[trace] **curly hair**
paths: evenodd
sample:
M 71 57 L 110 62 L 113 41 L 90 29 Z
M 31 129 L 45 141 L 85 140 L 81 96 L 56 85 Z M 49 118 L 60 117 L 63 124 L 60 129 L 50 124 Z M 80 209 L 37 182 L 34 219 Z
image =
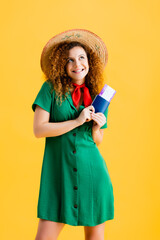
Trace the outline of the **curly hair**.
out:
M 101 90 L 104 79 L 103 78 L 103 66 L 99 58 L 95 52 L 92 49 L 85 45 L 75 41 L 69 42 L 70 41 L 65 41 L 55 45 L 54 46 L 51 51 L 49 56 L 50 64 L 47 69 L 45 73 L 45 79 L 50 81 L 51 83 L 52 81 L 53 88 L 55 91 L 57 97 L 56 101 L 61 104 L 66 98 L 66 95 L 69 94 L 69 90 L 72 86 L 72 80 L 68 75 L 66 71 L 67 59 L 69 54 L 69 50 L 73 48 L 74 47 L 78 46 L 82 47 L 85 51 L 88 59 L 89 67 L 89 71 L 87 75 L 85 77 L 85 83 L 88 88 L 91 95 L 91 97 L 95 97 L 99 92 Z

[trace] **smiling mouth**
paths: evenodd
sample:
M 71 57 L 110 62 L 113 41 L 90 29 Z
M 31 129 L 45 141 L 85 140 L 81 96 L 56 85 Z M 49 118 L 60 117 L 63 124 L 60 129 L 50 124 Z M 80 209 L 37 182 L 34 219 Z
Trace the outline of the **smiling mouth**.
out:
M 79 71 L 72 71 L 75 73 L 79 73 L 83 71 L 85 69 L 83 69 Z

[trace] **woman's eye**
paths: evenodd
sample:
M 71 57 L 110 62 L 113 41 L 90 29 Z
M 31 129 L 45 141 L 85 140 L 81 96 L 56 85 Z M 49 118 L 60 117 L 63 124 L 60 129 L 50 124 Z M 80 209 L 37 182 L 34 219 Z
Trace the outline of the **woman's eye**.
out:
M 73 62 L 73 59 L 68 59 L 68 62 L 72 62 L 71 61 Z M 84 56 L 79 57 L 83 59 L 84 59 Z
M 73 61 L 72 59 L 68 59 L 68 62 Z

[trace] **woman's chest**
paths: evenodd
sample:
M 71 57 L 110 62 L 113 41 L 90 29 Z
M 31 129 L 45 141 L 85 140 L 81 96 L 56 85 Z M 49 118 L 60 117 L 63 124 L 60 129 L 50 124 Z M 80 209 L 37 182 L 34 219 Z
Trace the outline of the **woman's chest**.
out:
M 53 122 L 60 122 L 74 119 L 78 117 L 81 111 L 85 108 L 83 104 L 83 94 L 82 92 L 81 97 L 78 105 L 75 107 L 73 103 L 72 96 L 72 92 L 67 96 L 66 100 L 63 96 L 63 100 L 61 106 L 56 100 L 56 96 L 53 97 L 52 100 L 50 116 L 50 121 Z
M 78 105 L 75 107 L 78 111 L 80 107 L 83 103 L 83 92 L 81 92 L 81 95 Z M 72 94 L 72 93 L 71 92 L 71 94 Z

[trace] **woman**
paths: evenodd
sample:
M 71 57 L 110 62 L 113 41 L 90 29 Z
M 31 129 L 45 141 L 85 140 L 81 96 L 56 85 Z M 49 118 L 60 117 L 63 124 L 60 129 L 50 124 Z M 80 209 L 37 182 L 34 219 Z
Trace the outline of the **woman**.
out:
M 100 38 L 92 32 L 81 29 L 74 29 L 62 33 L 53 37 L 44 47 L 41 57 L 41 67 L 46 79 L 41 88 L 32 106 L 33 111 L 35 111 L 34 120 L 34 133 L 37 138 L 45 137 L 45 148 L 42 167 L 41 179 L 37 211 L 37 215 L 39 222 L 36 240 L 46 239 L 57 239 L 64 225 L 67 224 L 74 226 L 84 226 L 85 240 L 100 240 L 104 239 L 104 233 L 105 221 L 110 220 L 114 218 L 114 201 L 113 190 L 111 181 L 106 164 L 97 147 L 102 142 L 104 128 L 107 128 L 107 119 L 108 109 L 104 113 L 95 113 L 94 108 L 91 104 L 94 98 L 99 92 L 102 87 L 103 81 L 102 73 L 108 58 L 107 50 L 104 44 Z

